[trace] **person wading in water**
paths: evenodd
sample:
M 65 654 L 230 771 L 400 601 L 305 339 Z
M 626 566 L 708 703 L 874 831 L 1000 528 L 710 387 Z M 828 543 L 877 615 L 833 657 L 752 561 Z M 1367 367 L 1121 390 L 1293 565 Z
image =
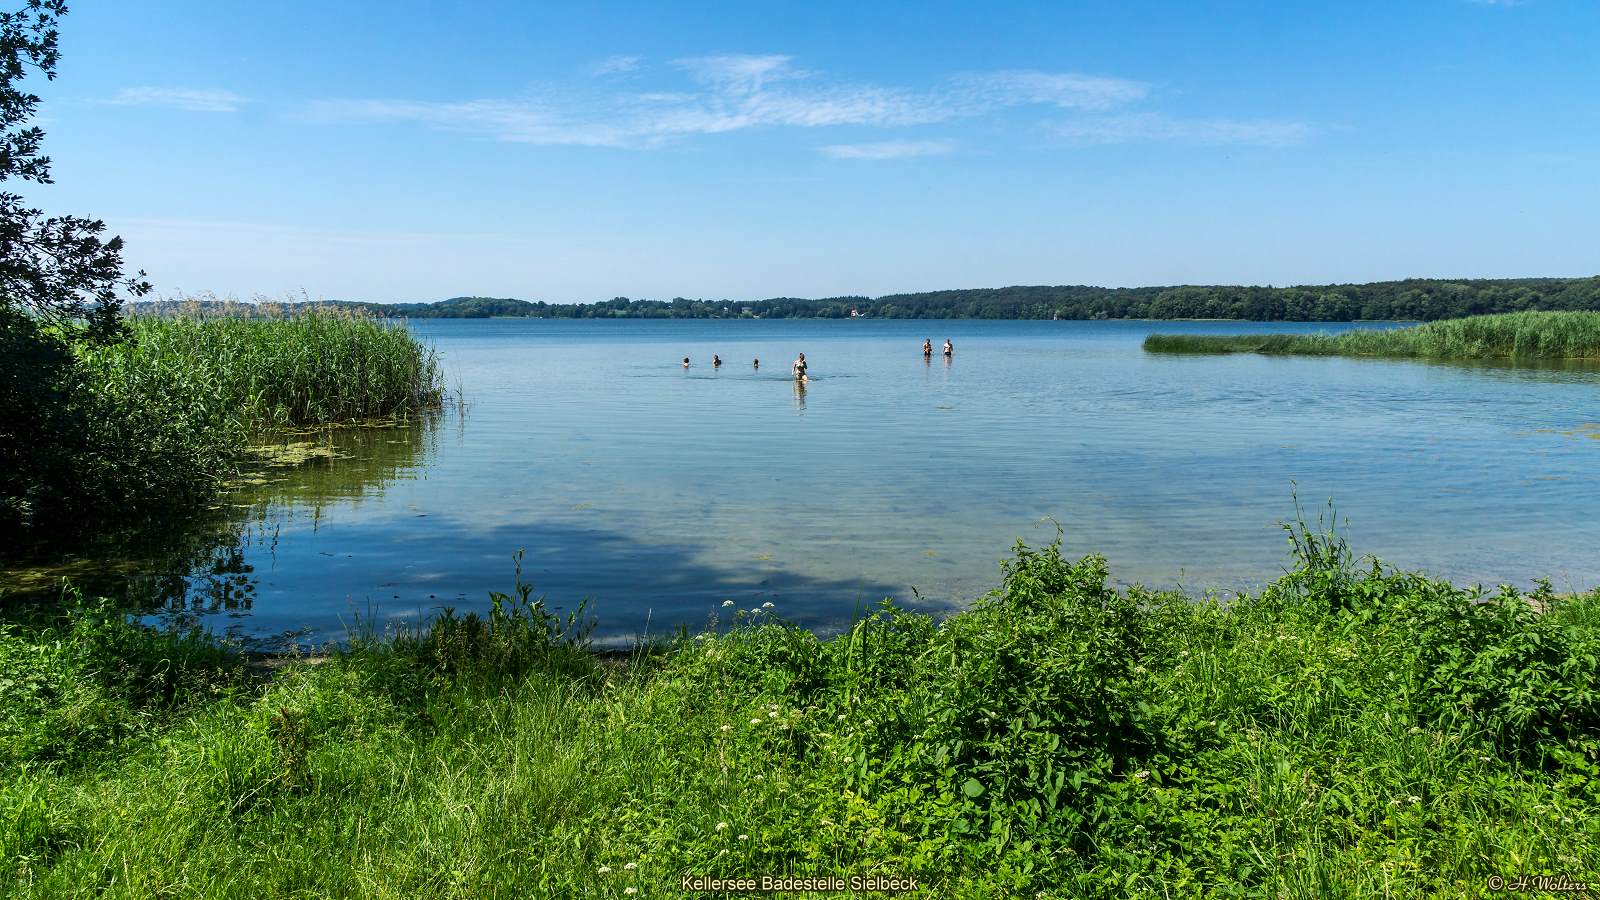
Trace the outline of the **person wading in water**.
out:
M 792 371 L 796 381 L 801 382 L 807 381 L 807 365 L 804 353 L 800 353 L 792 366 Z
M 933 350 L 931 342 L 931 339 L 925 339 L 922 349 L 924 358 L 931 357 Z

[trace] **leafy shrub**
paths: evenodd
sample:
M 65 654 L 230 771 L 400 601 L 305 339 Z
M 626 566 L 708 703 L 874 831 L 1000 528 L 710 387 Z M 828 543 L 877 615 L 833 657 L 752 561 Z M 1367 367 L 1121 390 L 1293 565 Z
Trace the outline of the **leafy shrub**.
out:
M 218 696 L 239 682 L 243 667 L 239 656 L 212 636 L 197 630 L 178 631 L 149 629 L 102 601 L 87 603 L 69 589 L 59 621 L 33 632 L 14 625 L 0 626 L 0 761 L 71 764 L 109 747 L 144 728 L 152 712 L 171 709 Z
M 465 676 L 497 682 L 519 679 L 537 670 L 570 675 L 592 674 L 595 664 L 587 649 L 593 624 L 583 618 L 584 606 L 563 616 L 549 609 L 542 598 L 532 598 L 533 585 L 522 578 L 522 550 L 514 553 L 515 583 L 513 593 L 490 592 L 491 607 L 486 616 L 473 612 L 458 616 L 452 608 L 446 608 L 421 630 L 396 636 L 395 645 L 400 653 L 442 676 Z

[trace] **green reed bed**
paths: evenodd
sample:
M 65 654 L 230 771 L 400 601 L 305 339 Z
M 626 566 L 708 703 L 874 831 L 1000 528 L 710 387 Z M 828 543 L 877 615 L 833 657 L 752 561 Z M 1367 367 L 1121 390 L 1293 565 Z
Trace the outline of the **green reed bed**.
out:
M 160 392 L 175 392 L 204 410 L 205 420 L 233 420 L 246 431 L 403 417 L 438 405 L 441 397 L 439 364 L 433 351 L 416 341 L 402 326 L 358 316 L 313 312 L 278 319 L 134 317 L 128 320 L 132 339 L 85 355 L 101 382 L 118 393 L 138 398 Z
M 1448 359 L 1600 359 L 1600 312 L 1520 312 L 1444 320 L 1394 330 L 1356 330 L 1335 335 L 1321 334 L 1197 335 L 1151 334 L 1142 346 L 1149 353 L 1242 353 L 1408 357 Z
M 1018 546 L 997 592 L 947 621 L 885 606 L 830 640 L 784 622 L 781 607 L 723 611 L 721 626 L 610 664 L 584 653 L 582 624 L 553 617 L 522 588 L 482 617 L 445 614 L 430 631 L 355 641 L 320 664 L 296 663 L 265 682 L 196 634 L 148 633 L 103 610 L 85 609 L 46 630 L 0 631 L 0 884 L 18 896 L 680 897 L 679 876 L 912 876 L 926 897 L 1413 897 L 1485 895 L 1490 876 L 1553 875 L 1600 881 L 1600 594 L 1480 592 L 1352 561 L 1340 542 L 1298 530 L 1295 569 L 1259 594 L 1221 603 L 1108 585 L 1103 561 Z
M 4 444 L 0 475 L 0 537 L 16 546 L 20 539 L 111 530 L 192 507 L 210 497 L 232 475 L 251 437 L 275 429 L 405 418 L 440 405 L 443 381 L 436 355 L 399 325 L 358 316 L 312 310 L 276 318 L 130 317 L 123 340 L 100 344 L 69 344 L 23 316 L 0 320 L 0 367 L 18 369 L 4 384 L 18 392 L 7 400 L 30 410 L 21 423 L 8 423 L 19 435 Z

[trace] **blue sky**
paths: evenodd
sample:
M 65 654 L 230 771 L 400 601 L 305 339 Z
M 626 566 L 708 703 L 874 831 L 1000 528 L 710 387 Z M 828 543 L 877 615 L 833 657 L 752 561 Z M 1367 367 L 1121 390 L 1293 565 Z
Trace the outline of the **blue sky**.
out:
M 1595 0 L 1404 0 L 1400 2 L 813 3 L 132 3 L 80 0 L 63 22 L 58 80 L 33 79 L 58 184 L 27 191 L 45 210 L 102 216 L 164 295 L 198 291 L 374 300 L 428 300 L 469 293 L 562 301 L 611 298 L 823 296 L 1017 284 L 1315 283 L 1408 277 L 1590 275 L 1600 272 L 1600 10 Z

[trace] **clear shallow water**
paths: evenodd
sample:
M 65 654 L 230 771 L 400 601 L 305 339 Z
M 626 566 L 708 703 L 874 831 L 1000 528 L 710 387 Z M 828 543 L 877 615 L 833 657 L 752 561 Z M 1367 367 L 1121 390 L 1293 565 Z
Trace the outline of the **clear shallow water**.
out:
M 1341 326 L 1220 322 L 571 321 L 495 320 L 414 322 L 414 331 L 435 345 L 468 404 L 423 427 L 338 432 L 323 441 L 346 456 L 273 472 L 232 498 L 228 526 L 199 532 L 161 560 L 130 563 L 153 596 L 251 634 L 301 633 L 338 639 L 358 616 L 375 623 L 427 614 L 442 604 L 481 609 L 488 591 L 510 589 L 513 550 L 525 548 L 524 573 L 550 601 L 570 608 L 586 597 L 603 641 L 702 625 L 724 598 L 748 608 L 770 601 L 789 619 L 827 630 L 883 597 L 934 610 L 956 608 L 998 584 L 998 563 L 1016 539 L 1046 544 L 1060 523 L 1069 553 L 1104 553 L 1117 582 L 1229 591 L 1256 586 L 1283 571 L 1286 542 L 1276 523 L 1292 516 L 1291 484 L 1313 517 L 1332 496 L 1357 550 L 1465 582 L 1525 584 L 1546 575 L 1564 590 L 1600 584 L 1600 370 L 1578 367 L 1521 368 L 1339 359 L 1145 355 L 1138 346 L 1148 332 L 1337 331 Z M 814 380 L 801 393 L 787 376 L 795 352 L 806 351 Z M 922 360 L 922 338 L 955 341 L 955 359 Z

